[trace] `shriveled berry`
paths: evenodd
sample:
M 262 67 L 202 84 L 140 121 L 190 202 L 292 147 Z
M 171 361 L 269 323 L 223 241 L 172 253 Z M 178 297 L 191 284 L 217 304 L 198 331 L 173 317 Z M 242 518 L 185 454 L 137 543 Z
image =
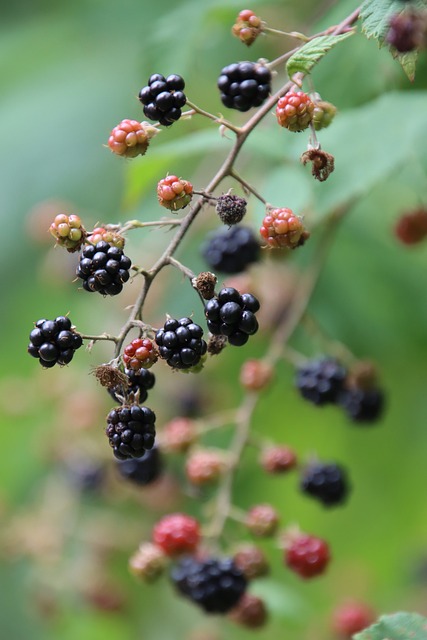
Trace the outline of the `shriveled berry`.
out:
M 219 195 L 216 206 L 216 212 L 221 220 L 226 225 L 231 226 L 237 224 L 242 221 L 246 213 L 247 203 L 245 199 L 235 195 L 228 194 L 224 194 L 220 196 Z
M 133 158 L 139 155 L 144 155 L 148 148 L 150 141 L 160 130 L 146 122 L 141 123 L 135 120 L 124 119 L 120 124 L 113 128 L 108 141 L 108 145 L 111 151 L 117 155 L 129 158 Z
M 153 542 L 165 552 L 169 556 L 174 556 L 195 551 L 200 541 L 200 527 L 197 520 L 183 513 L 175 513 L 164 516 L 153 528 Z
M 186 207 L 191 201 L 193 192 L 193 188 L 191 183 L 174 175 L 169 175 L 158 182 L 157 189 L 158 200 L 160 205 L 172 211 L 176 211 Z
M 284 96 L 279 99 L 276 109 L 276 115 L 279 125 L 286 128 L 291 131 L 298 132 L 305 130 L 309 126 L 313 119 L 315 105 L 308 95 L 301 91 L 294 92 L 290 91 Z
M 260 230 L 260 234 L 266 241 L 271 248 L 283 248 L 294 249 L 303 244 L 308 236 L 301 217 L 295 215 L 291 209 L 286 208 L 267 209 L 267 213 L 263 220 Z
M 284 553 L 284 561 L 287 566 L 301 577 L 305 579 L 309 579 L 324 573 L 330 561 L 330 552 L 328 544 L 322 539 L 305 533 L 301 533 L 292 537 L 287 544 Z
M 268 537 L 274 535 L 277 529 L 279 522 L 279 516 L 276 510 L 269 504 L 260 504 L 254 506 L 247 512 L 245 520 L 245 525 L 252 534 L 258 537 Z
M 147 338 L 139 338 L 133 340 L 130 344 L 125 347 L 123 355 L 123 360 L 126 368 L 136 371 L 140 370 L 141 368 L 148 369 L 158 360 L 157 351 L 152 341 Z

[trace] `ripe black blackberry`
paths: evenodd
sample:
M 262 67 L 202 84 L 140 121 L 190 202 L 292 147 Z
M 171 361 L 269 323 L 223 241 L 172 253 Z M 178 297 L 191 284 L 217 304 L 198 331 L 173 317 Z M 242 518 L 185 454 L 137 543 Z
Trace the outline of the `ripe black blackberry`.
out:
M 204 560 L 198 560 L 192 557 L 183 557 L 172 570 L 171 575 L 172 581 L 180 593 L 198 605 L 207 613 L 227 613 L 236 605 L 245 592 L 247 585 L 247 581 L 241 569 L 239 569 L 232 558 L 212 558 Z
M 160 357 L 166 360 L 168 365 L 176 369 L 188 369 L 197 365 L 207 350 L 207 345 L 203 338 L 203 329 L 187 317 L 179 319 L 168 319 L 165 323 L 163 328 L 157 331 L 155 340 L 159 348 Z
M 257 262 L 260 256 L 260 245 L 254 233 L 250 227 L 236 225 L 230 229 L 222 228 L 209 235 L 205 243 L 202 247 L 202 254 L 210 268 L 228 274 L 235 274 L 243 272 L 250 264 Z
M 185 82 L 181 76 L 173 74 L 165 78 L 162 74 L 152 74 L 148 81 L 148 85 L 142 88 L 139 94 L 139 99 L 144 106 L 143 109 L 145 116 L 150 120 L 157 121 L 164 126 L 170 126 L 181 117 L 182 113 L 181 108 L 185 105 L 187 100 L 183 90 L 185 86 Z
M 45 368 L 52 368 L 55 364 L 64 365 L 70 363 L 76 350 L 82 346 L 83 342 L 81 335 L 72 328 L 72 324 L 69 318 L 65 316 L 60 316 L 53 320 L 41 319 L 35 323 L 35 327 L 31 332 L 29 336 L 30 342 L 27 349 L 28 353 L 32 356 L 39 359 L 40 364 Z
M 271 74 L 269 69 L 262 64 L 245 61 L 244 62 L 234 63 L 223 68 L 217 82 L 217 85 L 221 93 L 221 100 L 224 106 L 244 112 L 251 108 L 260 106 L 266 99 L 271 91 Z
M 122 478 L 140 486 L 145 486 L 150 484 L 159 478 L 163 469 L 163 462 L 161 454 L 158 447 L 155 444 L 152 449 L 145 452 L 141 458 L 135 459 L 117 460 L 117 470 Z
M 229 343 L 235 346 L 243 346 L 248 340 L 249 336 L 257 332 L 258 328 L 258 323 L 254 313 L 260 309 L 259 302 L 256 297 L 249 293 L 241 294 L 235 289 L 231 287 L 227 287 L 220 290 L 217 296 L 208 301 L 205 306 L 205 313 L 209 330 L 214 335 L 226 335 Z
M 322 406 L 329 403 L 336 403 L 339 395 L 342 390 L 347 373 L 345 368 L 332 358 L 313 359 L 298 369 L 296 379 L 296 385 L 303 397 L 318 406 Z
M 365 389 L 359 388 L 351 388 L 349 389 L 344 389 L 340 395 L 338 400 L 340 405 L 352 421 L 360 423 L 371 423 L 380 419 L 384 410 L 385 399 L 383 391 L 376 388 Z
M 319 501 L 325 506 L 333 506 L 343 503 L 347 497 L 349 490 L 349 486 L 346 471 L 339 465 L 332 463 L 328 464 L 320 463 L 312 463 L 303 472 L 300 484 L 301 490 L 306 494 L 311 496 Z
M 83 280 L 83 287 L 86 291 L 93 292 L 98 292 L 103 295 L 117 295 L 123 290 L 123 283 L 128 281 L 130 276 L 129 271 L 131 264 L 131 260 L 126 256 L 121 249 L 104 241 L 100 241 L 95 245 L 90 245 L 86 246 L 80 256 L 80 260 L 77 269 L 77 276 Z
M 106 432 L 115 457 L 120 460 L 142 457 L 146 451 L 152 449 L 155 439 L 155 415 L 152 410 L 144 406 L 133 405 L 129 406 L 124 405 L 111 410 L 107 417 L 107 425 Z
M 124 372 L 128 379 L 128 385 L 120 385 L 108 390 L 108 391 L 112 398 L 118 402 L 126 401 L 132 393 L 138 403 L 144 403 L 148 396 L 148 390 L 152 389 L 155 383 L 155 376 L 149 369 L 141 369 L 137 371 L 130 369 L 125 369 Z

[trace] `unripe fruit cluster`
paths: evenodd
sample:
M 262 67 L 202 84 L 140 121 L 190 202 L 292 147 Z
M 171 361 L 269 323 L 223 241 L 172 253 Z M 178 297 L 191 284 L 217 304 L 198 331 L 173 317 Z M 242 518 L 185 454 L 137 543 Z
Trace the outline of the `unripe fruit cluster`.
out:
M 276 115 L 279 125 L 293 132 L 299 132 L 304 130 L 309 126 L 313 119 L 315 105 L 308 95 L 301 91 L 289 92 L 278 101 L 276 109 Z
M 123 360 L 126 367 L 135 371 L 137 371 L 142 368 L 148 369 L 158 360 L 157 352 L 153 343 L 149 338 L 139 338 L 134 340 L 124 348 Z
M 65 247 L 70 253 L 79 250 L 87 235 L 79 216 L 75 215 L 58 214 L 50 226 L 49 231 L 56 240 L 58 245 Z
M 144 155 L 148 148 L 151 138 L 160 131 L 145 121 L 141 123 L 135 120 L 125 119 L 113 129 L 108 140 L 108 145 L 111 151 L 117 155 L 129 158 L 133 158 L 139 155 Z
M 174 175 L 170 175 L 159 181 L 157 187 L 157 193 L 159 204 L 164 207 L 173 211 L 176 211 L 186 207 L 190 202 L 192 198 L 193 190 L 191 183 Z
M 241 40 L 240 41 L 249 46 L 254 42 L 262 30 L 262 22 L 260 18 L 254 14 L 254 12 L 250 10 L 242 10 L 238 15 L 235 23 L 232 28 L 232 34 Z
M 294 249 L 304 243 L 309 236 L 303 224 L 302 218 L 294 214 L 292 210 L 288 208 L 279 208 L 275 209 L 269 209 L 263 221 L 260 231 L 261 236 L 263 237 L 271 248 L 283 248 Z

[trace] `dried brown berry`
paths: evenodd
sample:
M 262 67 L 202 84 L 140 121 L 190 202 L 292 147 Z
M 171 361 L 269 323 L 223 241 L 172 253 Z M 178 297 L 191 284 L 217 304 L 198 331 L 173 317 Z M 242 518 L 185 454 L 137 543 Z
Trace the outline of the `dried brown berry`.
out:
M 334 170 L 334 156 L 320 149 L 310 148 L 302 154 L 300 160 L 305 166 L 308 162 L 312 162 L 312 175 L 318 180 L 322 182 L 325 181 Z
M 268 613 L 263 600 L 257 596 L 247 593 L 245 593 L 239 601 L 238 605 L 230 612 L 229 617 L 232 621 L 245 627 L 255 629 L 264 626 L 268 618 Z
M 202 297 L 204 299 L 208 300 L 214 297 L 215 293 L 215 287 L 217 282 L 217 278 L 213 273 L 209 272 L 201 272 L 192 281 L 193 286 L 195 287 Z

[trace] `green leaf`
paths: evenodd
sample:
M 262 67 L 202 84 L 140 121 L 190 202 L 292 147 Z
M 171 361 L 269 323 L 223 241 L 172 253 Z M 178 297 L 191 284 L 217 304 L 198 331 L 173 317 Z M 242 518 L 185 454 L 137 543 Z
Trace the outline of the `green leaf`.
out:
M 341 41 L 353 35 L 354 31 L 350 31 L 346 33 L 338 35 L 322 36 L 315 38 L 301 47 L 296 53 L 291 56 L 286 65 L 287 71 L 290 78 L 297 72 L 309 73 L 314 66 L 337 44 Z
M 379 47 L 382 47 L 385 43 L 385 39 L 389 26 L 390 19 L 394 14 L 402 11 L 402 3 L 397 0 L 365 0 L 361 7 L 360 17 L 362 21 L 362 31 L 368 39 L 373 38 L 377 40 Z M 415 74 L 415 68 L 418 52 L 401 53 L 391 50 L 392 55 L 401 65 L 409 80 L 413 81 Z M 413 7 L 425 8 L 425 4 L 424 0 L 415 0 L 412 4 Z
M 361 632 L 353 636 L 354 640 L 426 640 L 427 636 L 427 618 L 415 613 L 408 613 L 400 612 L 390 615 L 382 616 L 378 622 Z

